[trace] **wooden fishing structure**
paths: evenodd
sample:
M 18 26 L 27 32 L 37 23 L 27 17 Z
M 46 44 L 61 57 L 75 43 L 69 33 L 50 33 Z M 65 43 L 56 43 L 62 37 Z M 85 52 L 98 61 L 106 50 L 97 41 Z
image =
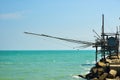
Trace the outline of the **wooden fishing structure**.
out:
M 25 34 L 29 34 L 39 36 L 47 37 L 56 39 L 70 42 L 80 44 L 84 44 L 85 47 L 94 46 L 92 47 L 96 48 L 95 57 L 95 62 L 96 60 L 95 66 L 93 66 L 88 74 L 84 75 L 78 75 L 76 76 L 81 77 L 88 80 L 110 80 L 108 79 L 115 80 L 120 80 L 120 57 L 119 48 L 119 44 L 120 38 L 119 40 L 120 30 L 119 32 L 118 27 L 116 33 L 105 33 L 104 28 L 104 15 L 102 15 L 102 28 L 101 35 L 98 35 L 97 32 L 96 33 L 93 29 L 93 33 L 94 31 L 97 35 L 97 38 L 95 42 L 82 41 L 80 40 L 69 39 L 58 37 L 56 37 L 44 34 L 39 34 L 28 32 L 24 32 Z M 98 62 L 98 54 L 101 54 L 101 58 Z M 99 50 L 97 49 L 100 48 Z

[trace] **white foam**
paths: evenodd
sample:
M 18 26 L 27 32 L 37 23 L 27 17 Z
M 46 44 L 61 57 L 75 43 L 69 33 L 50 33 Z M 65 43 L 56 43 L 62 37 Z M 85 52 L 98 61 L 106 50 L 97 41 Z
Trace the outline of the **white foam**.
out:
M 76 78 L 78 78 L 76 79 L 80 78 L 78 75 L 75 75 L 71 77 Z

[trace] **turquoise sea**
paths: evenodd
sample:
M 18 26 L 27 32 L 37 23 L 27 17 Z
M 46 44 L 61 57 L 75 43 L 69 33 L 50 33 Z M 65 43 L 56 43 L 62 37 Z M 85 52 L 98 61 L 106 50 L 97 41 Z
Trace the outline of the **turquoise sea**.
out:
M 39 50 L 34 50 L 26 51 L 28 50 L 19 51 L 15 50 L 11 51 L 7 51 L 3 50 L 5 51 L 0 51 L 0 80 L 84 80 L 82 79 L 78 79 L 71 77 L 74 75 L 82 74 L 86 74 L 94 64 L 95 56 L 95 51 L 93 50 Z

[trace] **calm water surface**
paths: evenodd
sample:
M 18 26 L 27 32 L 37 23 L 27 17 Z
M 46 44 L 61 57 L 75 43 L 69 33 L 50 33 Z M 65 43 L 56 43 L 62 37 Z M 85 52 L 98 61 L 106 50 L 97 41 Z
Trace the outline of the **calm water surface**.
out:
M 61 50 L 63 51 L 55 50 L 46 50 L 44 51 L 0 51 L 0 80 L 84 80 L 82 79 L 76 79 L 72 77 L 73 75 L 82 74 L 86 74 L 93 65 L 94 67 L 94 61 L 95 51 L 91 50 L 82 50 L 78 51 L 72 50 Z

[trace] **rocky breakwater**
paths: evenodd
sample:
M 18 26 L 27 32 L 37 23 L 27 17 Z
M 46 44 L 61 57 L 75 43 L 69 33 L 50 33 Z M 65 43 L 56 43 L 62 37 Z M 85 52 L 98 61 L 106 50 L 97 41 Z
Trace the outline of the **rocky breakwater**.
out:
M 112 57 L 108 57 L 105 59 L 101 59 L 100 61 L 96 63 L 94 67 L 92 67 L 90 71 L 87 75 L 83 76 L 79 75 L 79 76 L 88 80 L 120 80 L 120 60 L 119 56 L 110 56 Z

